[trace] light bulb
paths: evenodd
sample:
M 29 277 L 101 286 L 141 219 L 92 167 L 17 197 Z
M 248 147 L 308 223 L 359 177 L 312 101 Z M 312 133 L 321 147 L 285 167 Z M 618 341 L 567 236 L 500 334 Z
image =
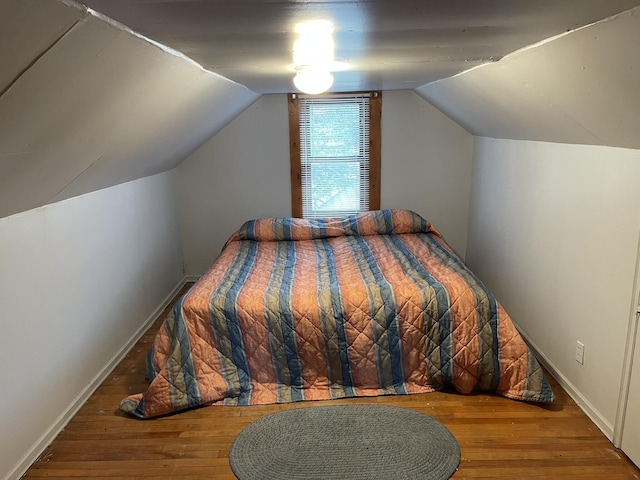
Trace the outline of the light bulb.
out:
M 318 94 L 327 91 L 332 85 L 334 80 L 332 74 L 327 70 L 311 66 L 303 66 L 296 69 L 297 73 L 293 80 L 294 84 L 301 92 L 309 94 Z
M 334 42 L 332 36 L 333 26 L 331 22 L 324 20 L 313 20 L 296 25 L 296 32 L 299 36 L 294 44 L 293 57 L 296 74 L 293 80 L 295 87 L 304 93 L 315 94 L 327 91 L 333 84 L 333 77 L 330 72 L 334 63 Z

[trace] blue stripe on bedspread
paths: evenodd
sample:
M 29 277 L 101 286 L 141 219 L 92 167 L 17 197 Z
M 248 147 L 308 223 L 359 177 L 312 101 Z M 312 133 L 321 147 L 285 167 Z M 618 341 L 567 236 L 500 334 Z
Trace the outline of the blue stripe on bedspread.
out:
M 322 239 L 322 245 L 326 254 L 327 264 L 330 281 L 331 300 L 338 338 L 342 377 L 342 384 L 345 395 L 349 397 L 355 396 L 353 375 L 348 352 L 349 344 L 345 324 L 346 321 L 342 298 L 340 291 L 340 285 L 337 274 L 337 270 L 333 251 L 327 239 Z
M 389 239 L 410 263 L 412 269 L 423 279 L 428 283 L 429 287 L 434 293 L 437 304 L 438 318 L 433 320 L 439 322 L 440 332 L 439 346 L 440 356 L 440 363 L 439 368 L 442 374 L 442 380 L 443 384 L 451 386 L 454 378 L 453 361 L 454 346 L 452 337 L 453 333 L 453 320 L 450 308 L 450 298 L 447 289 L 439 282 L 427 271 L 419 260 L 407 247 L 399 236 L 394 235 L 390 235 Z M 418 235 L 422 238 L 427 237 Z
M 283 273 L 279 299 L 279 309 L 282 328 L 285 351 L 290 378 L 291 396 L 291 401 L 299 401 L 304 399 L 303 394 L 303 386 L 302 367 L 300 363 L 300 358 L 298 350 L 298 341 L 295 329 L 295 318 L 293 312 L 293 305 L 291 305 L 294 275 L 294 267 L 296 259 L 296 251 L 293 242 L 284 242 L 286 253 L 285 267 Z
M 383 302 L 385 323 L 383 331 L 387 334 L 388 354 L 390 355 L 392 383 L 396 393 L 407 394 L 404 382 L 403 360 L 399 329 L 397 321 L 398 317 L 397 304 L 392 288 L 384 276 L 374 256 L 368 243 L 360 236 L 353 236 L 348 239 L 355 257 L 363 261 L 356 260 L 361 267 L 361 275 L 366 276 L 362 270 L 365 264 L 369 267 L 369 271 L 376 282 L 367 285 L 367 289 L 378 288 Z M 383 343 L 379 338 L 373 338 L 377 353 L 377 365 L 380 379 L 384 384 L 384 371 L 380 348 Z M 373 303 L 371 296 L 369 295 L 369 310 L 374 317 L 377 307 Z M 372 329 L 375 335 L 376 329 Z
M 247 242 L 247 251 L 239 268 L 236 279 L 228 291 L 225 296 L 224 310 L 228 333 L 231 344 L 233 362 L 237 368 L 237 372 L 240 390 L 238 400 L 238 404 L 243 405 L 247 405 L 251 403 L 251 393 L 252 387 L 249 367 L 244 346 L 243 336 L 238 319 L 238 298 L 244 284 L 252 269 L 257 257 L 257 244 L 254 242 Z

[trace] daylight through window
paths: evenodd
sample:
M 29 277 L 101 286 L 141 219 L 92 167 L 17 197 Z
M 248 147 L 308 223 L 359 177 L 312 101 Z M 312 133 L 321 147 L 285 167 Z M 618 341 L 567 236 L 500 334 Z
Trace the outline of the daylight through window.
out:
M 380 144 L 380 92 L 368 94 L 337 94 L 318 96 L 308 96 L 293 94 L 289 96 L 291 146 L 293 216 L 316 217 L 339 216 L 379 208 Z

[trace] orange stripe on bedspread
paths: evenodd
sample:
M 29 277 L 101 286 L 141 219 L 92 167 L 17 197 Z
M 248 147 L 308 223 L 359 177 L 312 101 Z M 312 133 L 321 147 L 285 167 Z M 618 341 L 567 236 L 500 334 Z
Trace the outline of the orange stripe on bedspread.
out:
M 268 219 L 260 219 L 255 221 L 255 234 L 257 238 L 270 238 L 274 237 L 274 226 L 273 222 Z
M 303 366 L 302 375 L 305 399 L 310 400 L 331 399 L 328 366 L 325 350 L 325 342 L 319 310 L 318 299 L 317 271 L 316 250 L 312 241 L 297 242 L 296 251 L 296 261 L 291 301 L 293 312 L 295 312 L 296 323 L 295 328 L 297 338 L 298 354 L 300 361 Z
M 409 211 L 405 210 L 393 210 L 392 213 L 394 228 L 394 230 L 399 231 L 409 231 L 413 225 L 412 221 L 413 217 Z

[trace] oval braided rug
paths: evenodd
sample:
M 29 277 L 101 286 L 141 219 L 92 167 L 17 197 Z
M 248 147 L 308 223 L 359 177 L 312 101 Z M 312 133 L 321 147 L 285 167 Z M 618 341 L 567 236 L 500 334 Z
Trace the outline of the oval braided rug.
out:
M 369 404 L 348 405 L 322 406 L 290 409 L 265 416 L 247 426 L 236 438 L 231 447 L 229 461 L 234 474 L 241 480 L 268 479 L 368 479 L 418 479 L 441 480 L 450 478 L 460 463 L 460 450 L 456 439 L 445 426 L 430 416 L 406 408 Z

